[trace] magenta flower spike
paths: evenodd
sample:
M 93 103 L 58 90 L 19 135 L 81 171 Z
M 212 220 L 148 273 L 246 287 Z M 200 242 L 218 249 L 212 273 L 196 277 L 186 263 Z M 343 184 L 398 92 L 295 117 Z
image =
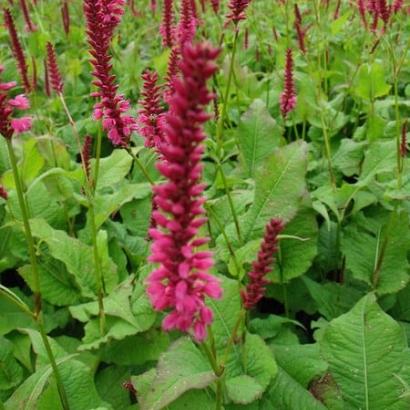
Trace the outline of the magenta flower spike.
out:
M 61 13 L 64 31 L 66 35 L 68 35 L 70 31 L 70 20 L 71 22 L 70 15 L 68 1 L 69 0 L 63 0 L 63 2 L 61 6 Z
M 230 2 L 228 6 L 230 10 L 229 14 L 226 16 L 226 20 L 225 25 L 228 25 L 231 21 L 236 27 L 239 23 L 239 22 L 246 19 L 246 10 L 249 5 L 251 0 L 230 0 Z
M 10 140 L 14 134 L 17 134 L 25 132 L 31 129 L 32 121 L 31 117 L 27 116 L 21 117 L 15 117 L 16 112 L 26 110 L 30 108 L 29 102 L 25 95 L 21 94 L 11 98 L 9 96 L 9 91 L 17 85 L 16 82 L 12 82 L 4 83 L 0 81 L 0 134 L 5 138 Z M 3 72 L 4 68 L 0 65 L 0 74 Z
M 57 94 L 62 93 L 63 89 L 63 83 L 61 75 L 59 71 L 55 50 L 54 46 L 48 41 L 46 46 L 47 50 L 47 71 L 49 76 L 50 84 L 51 82 L 51 87 Z
M 180 20 L 176 28 L 176 37 L 180 48 L 183 49 L 184 45 L 193 41 L 196 31 L 196 20 L 194 14 L 194 10 L 192 9 L 192 5 L 191 0 L 181 0 L 181 9 Z
M 178 329 L 183 332 L 191 332 L 197 341 L 203 341 L 207 334 L 207 326 L 213 321 L 213 313 L 205 303 L 205 297 L 220 298 L 222 293 L 219 281 L 208 272 L 213 264 L 212 253 L 195 249 L 209 242 L 207 238 L 197 237 L 199 228 L 206 223 L 203 192 L 206 187 L 201 183 L 202 169 L 201 158 L 204 151 L 203 141 L 206 137 L 201 126 L 210 118 L 204 111 L 204 106 L 213 100 L 213 94 L 206 88 L 206 82 L 216 71 L 215 60 L 219 51 L 205 43 L 196 45 L 186 44 L 183 50 L 180 66 L 181 77 L 175 80 L 175 91 L 169 101 L 170 109 L 165 116 L 164 127 L 164 141 L 160 147 L 160 160 L 157 167 L 167 181 L 154 188 L 155 202 L 157 209 L 152 214 L 157 228 L 150 228 L 150 234 L 153 240 L 149 261 L 160 264 L 149 276 L 147 292 L 156 311 L 171 310 L 162 323 L 164 330 Z
M 174 27 L 173 0 L 164 0 L 163 8 L 162 21 L 160 28 L 160 33 L 163 39 L 162 43 L 164 47 L 172 48 L 174 41 L 175 28 Z
M 94 120 L 102 119 L 103 129 L 107 132 L 108 137 L 115 146 L 127 146 L 131 134 L 135 129 L 135 119 L 129 115 L 127 115 L 130 105 L 123 95 L 117 93 L 116 77 L 112 72 L 112 65 L 109 50 L 114 31 L 120 22 L 124 9 L 125 0 L 84 0 L 84 11 L 87 22 L 87 31 L 88 41 L 90 46 L 91 62 L 94 68 L 93 75 L 96 79 L 93 83 L 99 89 L 91 95 L 99 99 L 94 108 Z
M 162 131 L 160 125 L 161 119 L 163 115 L 163 110 L 161 106 L 161 92 L 160 88 L 157 84 L 158 78 L 158 74 L 154 71 L 146 71 L 142 76 L 143 82 L 144 80 L 142 95 L 142 99 L 141 103 L 142 107 L 138 114 L 137 121 L 138 132 L 145 138 L 145 146 L 150 148 L 159 147 L 162 139 Z
M 4 9 L 4 22 L 9 34 L 11 45 L 12 52 L 17 64 L 18 69 L 20 73 L 21 80 L 24 87 L 26 93 L 29 93 L 31 89 L 30 83 L 28 75 L 28 68 L 24 52 L 19 39 L 14 21 L 10 11 L 8 9 Z
M 293 74 L 293 55 L 291 49 L 287 49 L 286 56 L 285 68 L 284 79 L 284 89 L 280 97 L 280 106 L 281 112 L 284 118 L 295 108 L 297 99 L 295 89 Z
M 270 282 L 266 279 L 266 275 L 272 270 L 272 265 L 275 259 L 275 255 L 277 252 L 278 236 L 284 227 L 283 222 L 278 219 L 272 219 L 266 226 L 265 234 L 256 260 L 252 263 L 252 269 L 250 273 L 248 273 L 249 280 L 248 284 L 241 294 L 244 306 L 248 310 L 252 309 L 263 297 L 265 293 L 266 285 Z
M 27 30 L 31 32 L 37 31 L 36 30 L 37 28 L 36 27 L 32 21 L 30 15 L 28 6 L 26 2 L 26 0 L 20 0 L 20 7 L 22 11 L 23 15 L 26 25 Z

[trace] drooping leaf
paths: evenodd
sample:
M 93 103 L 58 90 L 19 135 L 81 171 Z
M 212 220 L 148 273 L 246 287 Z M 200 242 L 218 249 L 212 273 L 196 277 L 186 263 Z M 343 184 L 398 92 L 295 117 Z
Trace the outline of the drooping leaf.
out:
M 384 313 L 378 305 L 374 294 L 369 294 L 364 297 L 347 313 L 333 320 L 325 329 L 323 337 L 320 343 L 324 358 L 328 361 L 330 371 L 341 390 L 342 395 L 350 410 L 361 408 L 370 410 L 401 409 L 408 409 L 410 404 L 410 397 L 402 397 L 403 387 L 398 378 L 408 379 L 410 372 L 410 357 L 404 332 L 402 328 L 391 317 Z

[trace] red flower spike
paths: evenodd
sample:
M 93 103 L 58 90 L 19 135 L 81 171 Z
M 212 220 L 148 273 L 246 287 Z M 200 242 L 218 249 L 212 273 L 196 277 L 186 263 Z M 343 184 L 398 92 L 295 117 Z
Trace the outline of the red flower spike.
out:
M 31 32 L 37 31 L 36 30 L 37 28 L 36 27 L 32 21 L 30 16 L 28 7 L 26 1 L 27 0 L 20 0 L 20 7 L 22 11 L 23 15 L 26 25 L 27 30 Z
M 291 49 L 287 49 L 286 56 L 285 70 L 284 77 L 284 89 L 280 97 L 280 107 L 282 115 L 286 118 L 289 113 L 295 108 L 297 99 L 296 95 L 293 74 L 293 55 Z
M 157 84 L 158 78 L 158 74 L 154 71 L 147 71 L 141 76 L 144 82 L 142 94 L 142 100 L 141 102 L 142 108 L 139 112 L 137 119 L 137 125 L 139 133 L 145 138 L 145 146 L 150 148 L 159 147 L 162 139 L 162 131 L 160 125 L 160 123 L 163 112 L 161 105 L 161 95 L 160 88 Z
M 84 162 L 84 166 L 87 178 L 89 179 L 91 174 L 91 155 L 93 143 L 93 138 L 89 135 L 85 137 L 82 149 L 82 158 Z
M 63 0 L 61 8 L 61 11 L 63 26 L 65 34 L 68 35 L 70 31 L 70 14 L 69 9 L 68 0 Z
M 54 46 L 48 41 L 46 46 L 47 50 L 47 64 L 49 76 L 51 87 L 57 94 L 62 93 L 63 89 L 63 82 L 59 70 Z
M 180 20 L 176 28 L 176 35 L 178 42 L 180 48 L 182 49 L 185 44 L 192 42 L 195 35 L 196 29 L 196 20 L 193 12 L 191 0 L 182 0 L 181 5 L 181 11 Z
M 171 309 L 163 322 L 164 330 L 177 329 L 184 332 L 192 332 L 197 341 L 203 341 L 207 333 L 207 326 L 214 320 L 212 311 L 205 303 L 205 297 L 220 298 L 222 293 L 219 282 L 209 271 L 213 264 L 212 253 L 205 251 L 199 251 L 195 249 L 207 243 L 208 238 L 197 238 L 198 229 L 206 223 L 203 192 L 205 187 L 201 182 L 202 171 L 201 158 L 204 151 L 203 141 L 206 137 L 203 131 L 203 124 L 210 118 L 204 111 L 204 106 L 212 101 L 214 95 L 206 88 L 206 82 L 217 70 L 215 60 L 220 52 L 206 44 L 191 45 L 187 43 L 182 52 L 180 67 L 182 77 L 175 81 L 175 91 L 169 101 L 170 109 L 165 116 L 164 127 L 164 142 L 160 147 L 160 160 L 157 166 L 159 171 L 168 181 L 154 188 L 155 202 L 158 209 L 152 213 L 157 227 L 149 230 L 153 240 L 150 261 L 160 266 L 149 275 L 147 292 L 156 311 Z
M 44 90 L 45 94 L 49 97 L 51 96 L 51 92 L 49 75 L 48 70 L 47 58 L 45 58 L 44 61 Z
M 31 89 L 30 83 L 28 75 L 28 68 L 25 57 L 24 52 L 17 34 L 17 32 L 13 18 L 10 11 L 8 9 L 4 9 L 4 22 L 9 34 L 11 45 L 12 52 L 16 61 L 22 82 L 26 93 L 29 93 Z
M 252 263 L 252 270 L 248 274 L 249 282 L 245 289 L 241 293 L 243 303 L 245 308 L 249 310 L 256 306 L 256 305 L 263 297 L 265 293 L 266 285 L 270 282 L 266 279 L 266 275 L 271 272 L 273 263 L 278 249 L 278 236 L 284 227 L 283 222 L 278 219 L 272 219 L 266 226 L 265 234 L 256 260 Z
M 220 0 L 211 0 L 211 5 L 213 10 L 215 14 L 218 14 L 220 6 Z
M 135 129 L 135 119 L 125 113 L 129 110 L 129 102 L 125 99 L 123 95 L 117 94 L 116 76 L 112 74 L 111 56 L 109 50 L 114 31 L 120 22 L 124 9 L 125 0 L 84 0 L 84 11 L 87 22 L 87 30 L 88 42 L 90 46 L 91 62 L 94 68 L 93 75 L 96 79 L 93 83 L 99 90 L 91 95 L 101 100 L 94 105 L 94 119 L 101 119 L 103 126 L 107 133 L 109 138 L 114 145 L 123 147 L 127 145 L 131 134 Z
M 5 138 L 10 140 L 14 134 L 18 134 L 27 131 L 31 128 L 32 120 L 29 116 L 17 118 L 15 115 L 17 111 L 26 110 L 29 108 L 29 100 L 22 94 L 18 95 L 11 99 L 8 92 L 16 86 L 16 82 L 12 82 L 4 83 L 0 81 L 0 134 Z M 3 72 L 4 68 L 0 65 L 0 74 Z
M 172 48 L 174 41 L 174 34 L 175 30 L 174 25 L 173 4 L 173 0 L 164 0 L 163 12 L 162 19 L 162 23 L 160 27 L 160 33 L 163 39 L 162 43 L 164 47 Z
M 238 25 L 241 20 L 245 20 L 246 18 L 246 10 L 249 5 L 250 1 L 251 0 L 230 0 L 230 2 L 228 6 L 230 10 L 230 11 L 226 18 L 226 22 L 225 25 L 227 25 L 231 22 L 236 26 Z
M 408 150 L 407 141 L 407 120 L 403 123 L 402 128 L 401 138 L 400 147 L 400 153 L 401 157 L 405 158 L 407 155 Z

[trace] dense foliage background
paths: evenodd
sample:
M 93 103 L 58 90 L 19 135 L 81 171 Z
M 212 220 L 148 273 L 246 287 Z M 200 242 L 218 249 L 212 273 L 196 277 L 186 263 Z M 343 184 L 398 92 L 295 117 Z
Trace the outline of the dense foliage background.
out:
M 252 1 L 239 28 L 237 44 L 233 25 L 224 25 L 229 2 L 222 0 L 217 14 L 208 1 L 196 2 L 199 24 L 195 41 L 207 40 L 221 49 L 218 72 L 209 83 L 218 97 L 210 112 L 224 113 L 222 144 L 216 139 L 218 123 L 213 117 L 206 125 L 206 152 L 204 157 L 208 223 L 202 229 L 217 260 L 212 272 L 220 278 L 224 291 L 222 299 L 208 302 L 214 313 L 211 339 L 199 344 L 188 335 L 160 330 L 163 313 L 154 312 L 145 291 L 145 279 L 154 267 L 146 261 L 150 253 L 151 186 L 140 164 L 156 184 L 162 179 L 155 167 L 156 150 L 145 148 L 140 134 L 133 133 L 129 150 L 112 146 L 99 122 L 92 119 L 92 79 L 82 1 L 69 0 L 70 29 L 66 34 L 60 13 L 64 2 L 48 0 L 26 1 L 36 30 L 28 32 L 19 0 L 0 2 L 11 10 L 22 42 L 34 89 L 29 95 L 34 127 L 12 141 L 24 190 L 39 269 L 44 325 L 71 409 L 169 409 L 284 410 L 347 409 L 396 410 L 410 408 L 410 290 L 409 279 L 410 235 L 410 177 L 406 143 L 410 88 L 410 21 L 406 3 L 372 31 L 372 15 L 366 11 L 367 28 L 360 14 L 360 1 L 298 1 L 307 51 L 303 53 L 298 42 L 293 1 Z M 8 193 L 7 199 L 0 199 L 0 409 L 62 409 L 55 377 L 33 310 L 33 276 L 6 139 L 0 137 L 0 184 Z M 135 116 L 142 87 L 141 75 L 146 68 L 156 69 L 164 84 L 170 51 L 162 46 L 159 31 L 162 1 L 154 11 L 151 4 L 143 0 L 128 3 L 110 49 L 120 91 L 132 102 L 131 114 Z M 272 217 L 286 222 L 266 295 L 242 322 L 243 313 L 240 294 L 263 237 L 263 228 Z M 47 41 L 53 42 L 64 83 L 64 98 L 81 138 L 93 137 L 93 156 L 90 173 L 99 175 L 92 197 L 87 194 L 76 138 L 59 97 L 45 94 L 44 66 Z M 296 108 L 284 119 L 279 104 L 283 87 L 286 49 L 293 49 Z M 0 27 L 0 62 L 5 68 L 1 81 L 19 81 L 7 30 Z M 96 264 L 100 266 L 104 283 L 105 328 L 101 331 L 97 293 Z M 233 215 L 238 219 L 241 235 L 239 241 Z M 173 1 L 177 21 L 180 4 Z M 209 362 L 209 348 L 218 364 Z

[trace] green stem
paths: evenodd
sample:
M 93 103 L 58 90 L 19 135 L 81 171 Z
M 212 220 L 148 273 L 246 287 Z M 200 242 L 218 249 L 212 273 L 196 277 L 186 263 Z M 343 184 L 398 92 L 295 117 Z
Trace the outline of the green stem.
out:
M 93 200 L 91 196 L 89 199 L 89 215 L 91 228 L 91 232 L 93 248 L 93 252 L 95 267 L 95 273 L 97 284 L 98 301 L 99 311 L 99 315 L 100 331 L 101 335 L 105 335 L 105 321 L 104 300 L 103 302 L 104 294 L 104 282 L 103 278 L 101 262 L 100 257 L 98 250 L 98 243 L 97 238 L 98 232 L 95 221 L 95 214 Z
M 139 168 L 147 180 L 151 185 L 155 185 L 155 183 L 144 166 L 139 159 L 138 156 L 133 154 L 131 150 L 132 149 L 127 149 L 127 151 Z
M 68 400 L 66 394 L 57 366 L 54 355 L 51 349 L 45 330 L 42 315 L 42 300 L 40 290 L 40 280 L 34 242 L 29 221 L 29 216 L 26 202 L 24 197 L 22 185 L 18 170 L 17 162 L 12 145 L 11 139 L 6 139 L 7 146 L 15 184 L 20 209 L 22 216 L 24 229 L 29 252 L 32 276 L 33 278 L 34 310 L 34 317 L 37 323 L 42 340 L 47 352 L 48 357 L 54 374 L 61 402 L 64 410 L 69 410 Z
M 402 184 L 401 177 L 402 169 L 401 144 L 401 123 L 399 107 L 398 88 L 398 73 L 394 73 L 394 93 L 395 107 L 396 129 L 396 147 L 397 169 L 397 180 L 398 188 L 400 189 Z
M 97 140 L 95 156 L 95 166 L 93 179 L 94 189 L 95 190 L 97 186 L 98 182 L 99 173 L 100 167 L 101 150 L 102 142 L 102 133 L 100 128 L 99 128 L 97 136 Z

